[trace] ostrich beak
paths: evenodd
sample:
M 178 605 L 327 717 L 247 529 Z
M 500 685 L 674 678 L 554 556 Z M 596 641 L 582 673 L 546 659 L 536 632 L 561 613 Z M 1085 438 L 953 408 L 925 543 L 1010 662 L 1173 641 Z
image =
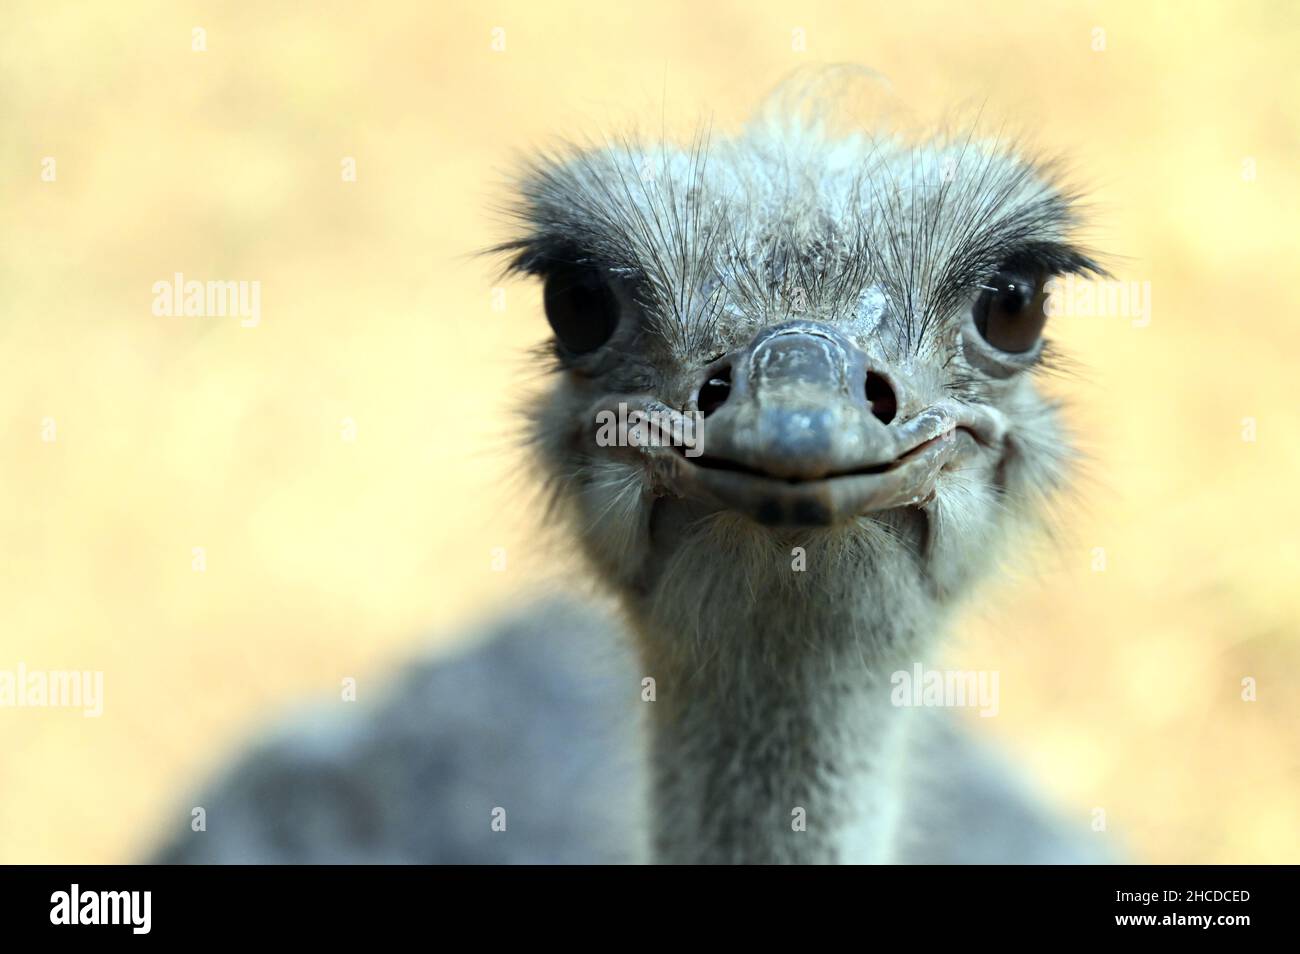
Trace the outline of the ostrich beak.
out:
M 830 526 L 870 512 L 924 503 L 933 493 L 938 473 L 979 453 L 982 445 L 1000 445 L 1003 429 L 997 414 L 944 400 L 905 417 L 899 412 L 915 405 L 899 372 L 873 365 L 867 355 L 831 325 L 800 320 L 764 330 L 753 342 L 710 365 L 693 394 L 689 410 L 699 418 L 703 446 L 657 459 L 663 484 L 671 493 L 705 499 L 771 526 Z

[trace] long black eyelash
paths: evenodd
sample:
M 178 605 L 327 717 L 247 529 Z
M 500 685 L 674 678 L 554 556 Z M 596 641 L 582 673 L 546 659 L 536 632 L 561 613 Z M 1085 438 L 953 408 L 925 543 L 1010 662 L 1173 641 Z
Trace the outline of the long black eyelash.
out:
M 510 258 L 505 262 L 504 273 L 509 274 L 521 274 L 544 279 L 559 267 L 576 266 L 609 269 L 609 264 L 574 244 L 564 243 L 539 242 L 534 240 L 523 239 L 498 245 L 489 250 L 490 254 L 510 253 Z
M 1054 242 L 1029 242 L 1011 246 L 1004 254 L 999 270 L 1041 275 L 1045 278 L 1074 274 L 1103 278 L 1110 277 L 1108 272 L 1088 253 L 1072 245 Z

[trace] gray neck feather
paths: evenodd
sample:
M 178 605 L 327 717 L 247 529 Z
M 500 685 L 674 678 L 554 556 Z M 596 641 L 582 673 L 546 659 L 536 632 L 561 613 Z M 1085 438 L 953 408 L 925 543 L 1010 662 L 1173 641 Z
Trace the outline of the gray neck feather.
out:
M 638 640 L 645 672 L 656 677 L 657 700 L 650 708 L 652 850 L 656 861 L 667 863 L 868 863 L 889 861 L 897 821 L 909 711 L 889 705 L 889 674 L 908 665 L 922 642 L 913 632 L 834 631 L 857 620 L 857 613 L 832 612 L 833 619 L 808 620 L 806 605 L 802 628 L 787 628 L 801 614 L 776 610 L 764 620 L 750 616 L 747 631 L 729 633 L 710 646 L 695 633 L 642 626 Z

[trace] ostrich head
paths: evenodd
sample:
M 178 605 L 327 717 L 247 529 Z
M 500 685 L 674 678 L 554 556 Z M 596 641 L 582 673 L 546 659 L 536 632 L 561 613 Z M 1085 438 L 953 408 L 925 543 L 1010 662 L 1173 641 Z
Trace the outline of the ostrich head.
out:
M 729 634 L 764 655 L 851 635 L 856 651 L 868 656 L 932 627 L 941 611 L 996 561 L 996 541 L 1060 482 L 1070 455 L 1056 408 L 1037 388 L 1034 373 L 1052 360 L 1044 336 L 1049 279 L 1098 267 L 1072 240 L 1073 200 L 1046 168 L 997 145 L 973 139 L 915 144 L 863 135 L 835 137 L 795 122 L 753 126 L 734 138 L 687 147 L 621 145 L 567 152 L 532 166 L 522 182 L 510 267 L 543 281 L 555 386 L 531 413 L 536 447 L 593 565 L 621 596 L 634 625 L 675 655 L 726 660 Z M 601 441 L 600 426 L 621 410 L 624 423 L 642 413 L 661 426 Z

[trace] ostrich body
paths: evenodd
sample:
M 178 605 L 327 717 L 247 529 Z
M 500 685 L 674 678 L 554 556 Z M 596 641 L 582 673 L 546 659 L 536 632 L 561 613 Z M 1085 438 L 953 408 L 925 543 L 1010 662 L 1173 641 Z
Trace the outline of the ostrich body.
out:
M 528 411 L 535 458 L 596 576 L 617 600 L 625 626 L 562 603 L 512 623 L 460 661 L 417 667 L 368 720 L 340 731 L 281 734 L 230 775 L 210 800 L 233 819 L 224 843 L 214 828 L 200 840 L 185 832 L 163 856 L 171 860 L 655 860 L 667 862 L 1036 861 L 1088 859 L 1083 839 L 1054 825 L 993 758 L 961 735 L 947 714 L 894 705 L 890 675 L 931 660 L 952 610 L 995 563 L 998 543 L 1062 482 L 1070 456 L 1055 406 L 1037 391 L 1032 373 L 1044 361 L 1045 281 L 1097 267 L 1073 242 L 1074 203 L 1045 170 L 992 144 L 971 140 L 916 145 L 862 135 L 836 136 L 794 120 L 758 123 L 734 138 L 684 149 L 624 145 L 567 152 L 532 167 L 520 182 L 516 237 L 501 247 L 512 270 L 539 278 L 551 331 L 552 387 Z M 697 430 L 703 441 L 690 448 L 628 434 L 601 440 L 597 422 L 628 411 Z M 494 807 L 515 811 L 506 833 L 489 826 Z M 599 674 L 575 675 L 597 657 Z

